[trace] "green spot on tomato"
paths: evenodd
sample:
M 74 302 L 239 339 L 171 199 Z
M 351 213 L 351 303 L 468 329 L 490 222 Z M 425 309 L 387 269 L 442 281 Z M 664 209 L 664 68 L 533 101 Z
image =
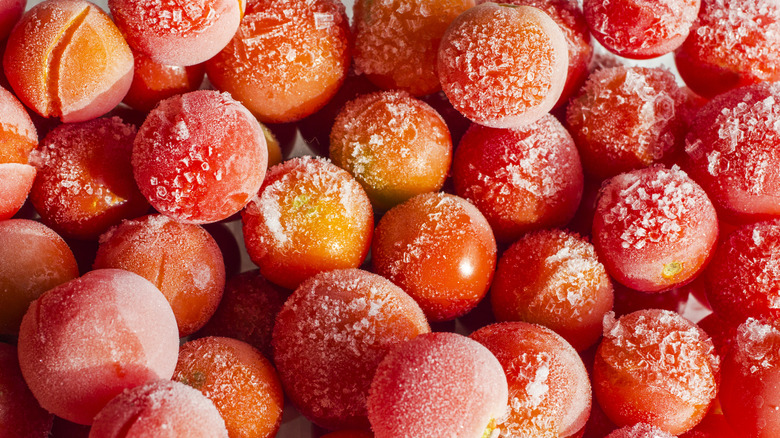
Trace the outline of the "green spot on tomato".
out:
M 197 370 L 187 375 L 183 375 L 179 378 L 181 382 L 190 386 L 196 389 L 201 389 L 204 384 L 205 384 L 206 380 L 206 375 L 202 372 Z
M 667 279 L 673 278 L 674 277 L 681 272 L 683 267 L 681 262 L 672 262 L 664 265 L 662 272 L 662 276 Z

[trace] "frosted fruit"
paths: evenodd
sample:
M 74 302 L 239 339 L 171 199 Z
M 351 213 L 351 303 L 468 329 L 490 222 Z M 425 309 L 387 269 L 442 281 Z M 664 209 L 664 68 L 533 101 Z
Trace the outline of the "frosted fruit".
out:
M 107 15 L 97 6 L 85 0 L 49 0 L 38 4 L 25 13 L 8 38 L 3 62 L 5 74 L 14 91 L 21 101 L 43 117 L 57 117 L 66 122 L 76 122 L 89 120 L 107 113 L 121 101 L 131 84 L 133 73 L 133 56 L 128 45 L 118 29 Z
M 372 265 L 375 272 L 393 281 L 415 299 L 431 321 L 446 321 L 464 314 L 474 307 L 486 294 L 492 279 L 496 261 L 496 243 L 489 225 L 482 214 L 471 204 L 462 198 L 444 193 L 430 193 L 416 196 L 388 211 L 379 222 L 372 244 Z
M 701 0 L 613 0 L 609 1 L 585 0 L 583 7 L 588 24 L 595 38 L 607 49 L 623 57 L 641 59 L 657 57 L 671 52 L 682 44 L 686 38 L 699 11 Z
M 570 97 L 579 90 L 589 73 L 590 66 L 594 51 L 591 41 L 591 34 L 581 7 L 581 3 L 576 0 L 507 0 L 500 3 L 521 6 L 530 6 L 542 10 L 552 18 L 560 28 L 564 35 L 568 49 L 568 70 L 565 85 L 560 97 L 556 103 L 554 108 L 560 108 L 567 105 Z M 477 0 L 477 4 L 485 3 L 490 0 Z
M 538 325 L 521 322 L 506 322 L 486 326 L 474 332 L 470 337 L 486 347 L 494 354 L 503 367 L 509 387 L 509 416 L 498 421 L 497 428 L 503 437 L 532 437 L 545 438 L 568 437 L 583 429 L 589 416 L 591 404 L 591 386 L 585 366 L 574 348 L 553 331 Z
M 356 268 L 361 265 L 368 252 L 373 230 L 373 214 L 369 199 L 360 185 L 350 174 L 324 159 L 302 157 L 289 160 L 271 168 L 259 192 L 242 213 L 243 233 L 247 250 L 253 262 L 258 265 L 263 276 L 271 282 L 293 290 L 305 279 L 320 272 L 335 269 Z
M 153 207 L 163 214 L 185 223 L 211 223 L 227 218 L 241 210 L 257 192 L 264 179 L 268 158 L 268 151 L 264 135 L 259 123 L 245 107 L 225 93 L 203 90 L 175 96 L 161 102 L 148 116 L 139 130 L 133 147 L 132 162 L 135 179 L 142 193 Z
M 439 332 L 421 335 L 401 345 L 388 354 L 379 366 L 373 379 L 368 400 L 368 413 L 372 429 L 376 438 L 412 438 L 428 436 L 460 438 L 477 438 L 492 435 L 498 420 L 506 415 L 508 394 L 507 381 L 500 363 L 490 351 L 475 341 L 454 333 Z
M 347 103 L 337 117 L 330 134 L 330 156 L 334 163 L 352 174 L 361 184 L 375 207 L 380 210 L 386 210 L 418 194 L 437 191 L 442 187 L 449 171 L 452 154 L 452 145 L 449 131 L 443 119 L 433 108 L 403 92 L 380 92 L 361 96 Z
M 376 368 L 386 355 L 400 344 L 430 330 L 427 322 L 418 305 L 404 291 L 378 275 L 356 269 L 325 272 L 312 277 L 299 286 L 286 302 L 277 317 L 273 335 L 274 358 L 287 395 L 300 411 L 314 423 L 327 428 L 367 428 L 366 398 Z
M 0 181 L 0 220 L 8 219 L 14 216 L 23 206 L 33 185 L 36 174 L 36 168 L 28 164 L 8 163 L 0 163 L 0 173 L 3 177 Z
M 593 225 L 593 241 L 602 262 L 611 276 L 624 285 L 640 291 L 655 292 L 666 290 L 689 282 L 704 268 L 716 243 L 718 232 L 718 224 L 715 210 L 707 195 L 701 187 L 675 165 L 670 169 L 660 165 L 629 172 L 613 177 L 604 184 L 600 193 Z
M 58 416 L 79 424 L 92 424 L 94 416 L 114 397 L 126 389 L 154 380 L 170 378 L 175 367 L 178 350 L 178 332 L 174 315 L 167 301 L 156 287 L 138 275 L 122 270 L 107 269 L 92 271 L 79 278 L 52 289 L 31 304 L 22 321 L 19 336 L 19 360 L 23 375 L 31 390 L 43 407 Z
M 730 424 L 744 436 L 763 438 L 777 436 L 780 432 L 780 414 L 776 408 L 780 402 L 780 395 L 776 389 L 780 378 L 780 332 L 776 327 L 750 318 L 739 327 L 731 349 L 724 360 L 721 387 L 719 397 L 723 413 Z
M 237 31 L 243 12 L 245 2 L 241 0 L 184 0 L 178 1 L 162 0 L 108 0 L 108 6 L 117 25 L 134 51 L 142 53 L 160 64 L 180 66 L 188 66 L 204 62 L 218 53 L 230 40 Z
M 95 269 L 113 268 L 126 270 L 140 275 L 151 282 L 163 293 L 173 309 L 181 337 L 190 335 L 203 326 L 215 312 L 222 296 L 225 283 L 225 266 L 221 252 L 215 240 L 208 232 L 198 225 L 180 223 L 162 215 L 150 215 L 137 219 L 124 221 L 101 236 L 100 243 L 94 264 Z
M 247 5 L 247 11 L 236 34 L 223 50 L 206 63 L 208 78 L 217 89 L 228 92 L 247 107 L 262 123 L 280 123 L 297 121 L 321 109 L 337 91 L 347 75 L 351 57 L 349 24 L 343 4 L 337 0 L 254 0 Z
M 31 189 L 36 173 L 36 169 L 28 164 L 30 154 L 38 145 L 38 136 L 34 125 L 29 115 L 22 104 L 11 92 L 0 86 L 0 175 L 4 176 L 0 180 L 0 220 L 9 219 L 21 208 Z M 5 17 L 9 13 L 13 15 L 16 8 L 20 16 L 26 1 L 10 0 L 12 1 L 0 1 L 0 41 L 3 40 L 3 29 Z M 13 22 L 9 22 L 7 31 L 10 32 Z M 12 8 L 3 12 L 5 7 Z
M 378 2 L 370 0 L 359 0 L 354 3 L 354 14 L 355 41 L 354 60 L 356 70 L 382 89 L 393 90 L 404 90 L 415 96 L 423 96 L 439 91 L 441 87 L 437 73 L 437 55 L 441 39 L 449 24 L 459 15 L 474 5 L 474 0 L 400 0 L 392 2 Z
M 12 219 L 0 222 L 0 334 L 17 335 L 23 316 L 31 303 L 48 290 L 78 277 L 79 273 L 75 258 L 65 241 L 55 232 L 41 223 L 24 219 Z
M 86 122 L 62 124 L 47 134 L 38 150 L 34 151 L 31 156 L 32 163 L 37 167 L 38 173 L 30 195 L 31 201 L 41 216 L 42 221 L 66 237 L 88 240 L 94 240 L 111 226 L 118 224 L 121 220 L 140 216 L 148 210 L 149 206 L 137 186 L 133 177 L 131 162 L 131 154 L 137 130 L 117 117 L 94 119 Z
M 501 6 L 494 3 L 486 3 L 467 10 L 456 18 L 444 34 L 438 56 L 438 71 L 443 90 L 456 109 L 473 122 L 492 127 L 501 128 L 519 127 L 536 121 L 551 109 L 559 98 L 565 84 L 568 64 L 568 49 L 563 33 L 555 22 L 541 10 L 526 6 Z
M 175 381 L 159 380 L 127 390 L 115 398 L 98 414 L 90 431 L 89 438 L 143 438 L 147 437 L 164 438 L 228 438 L 228 433 L 223 420 L 212 402 L 197 390 L 187 385 Z
M 693 24 L 687 38 L 682 45 L 675 53 L 675 62 L 677 69 L 687 85 L 695 92 L 703 96 L 710 98 L 735 88 L 760 82 L 780 80 L 780 4 L 773 0 L 702 0 L 697 19 Z
M 208 337 L 190 341 L 182 345 L 177 366 L 172 379 L 184 383 L 200 391 L 213 402 L 223 419 L 230 436 L 236 438 L 274 438 L 281 423 L 284 400 L 281 384 L 275 370 L 269 361 L 258 351 L 246 343 L 234 339 L 217 337 Z
M 583 192 L 583 171 L 577 149 L 566 128 L 553 115 L 546 115 L 537 121 L 518 129 L 501 129 L 472 125 L 461 140 L 456 151 L 451 172 L 456 193 L 472 202 L 487 219 L 498 241 L 505 243 L 513 242 L 528 231 L 567 224 L 575 214 Z
M 648 166 L 655 163 L 672 163 L 681 153 L 687 126 L 685 116 L 686 95 L 676 82 L 673 72 L 660 67 L 653 68 L 617 66 L 599 69 L 590 75 L 585 85 L 573 99 L 567 109 L 566 121 L 582 158 L 586 173 L 599 179 L 611 177 L 623 172 Z
M 613 422 L 619 426 L 632 425 L 642 421 L 673 434 L 680 434 L 692 428 L 704 417 L 712 401 L 717 395 L 720 372 L 720 363 L 712 342 L 703 330 L 674 312 L 651 309 L 634 312 L 616 320 L 608 314 L 604 322 L 604 337 L 598 348 L 594 362 L 592 378 L 594 393 L 602 409 Z
M 780 83 L 763 83 L 736 89 L 718 96 L 705 105 L 697 114 L 685 141 L 685 169 L 707 192 L 715 205 L 721 218 L 730 222 L 743 223 L 780 216 L 780 104 Z
M 743 226 L 722 238 L 705 272 L 706 296 L 713 310 L 718 316 L 732 325 L 740 324 L 750 317 L 758 319 L 778 320 L 780 313 L 776 303 L 780 300 L 780 291 L 777 286 L 780 279 L 780 221 L 768 221 Z
M 38 138 L 35 126 L 25 108 L 13 94 L 4 88 L 0 87 L 0 163 L 12 163 L 27 164 L 30 152 L 38 146 Z
M 497 321 L 522 321 L 543 325 L 555 331 L 581 352 L 597 342 L 601 334 L 602 319 L 606 313 L 612 309 L 613 299 L 613 288 L 604 266 L 599 261 L 594 247 L 578 235 L 563 230 L 551 229 L 526 234 L 502 254 L 491 288 L 491 304 Z

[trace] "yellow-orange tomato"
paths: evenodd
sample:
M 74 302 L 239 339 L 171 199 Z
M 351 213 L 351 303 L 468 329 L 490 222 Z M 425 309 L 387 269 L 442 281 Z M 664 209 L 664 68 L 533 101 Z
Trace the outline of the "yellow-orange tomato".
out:
M 293 290 L 305 279 L 319 272 L 335 269 L 355 268 L 361 265 L 368 252 L 373 230 L 373 214 L 369 200 L 359 183 L 348 173 L 324 159 L 301 157 L 284 162 L 270 169 L 258 194 L 242 213 L 243 231 L 247 250 L 253 262 L 258 265 L 263 276 L 274 283 Z
M 444 121 L 435 110 L 423 102 L 401 92 L 381 92 L 362 96 L 346 104 L 335 120 L 330 138 L 330 156 L 334 163 L 348 171 L 360 182 L 375 207 L 380 210 L 386 210 L 418 194 L 437 191 L 442 187 L 450 167 L 452 148 L 449 131 Z
M 180 349 L 178 362 L 172 379 L 189 385 L 200 391 L 212 401 L 225 421 L 225 425 L 231 438 L 269 438 L 274 437 L 281 423 L 281 416 L 284 403 L 281 384 L 275 370 L 269 361 L 258 351 L 246 343 L 234 339 L 218 337 L 207 337 L 185 343 Z

